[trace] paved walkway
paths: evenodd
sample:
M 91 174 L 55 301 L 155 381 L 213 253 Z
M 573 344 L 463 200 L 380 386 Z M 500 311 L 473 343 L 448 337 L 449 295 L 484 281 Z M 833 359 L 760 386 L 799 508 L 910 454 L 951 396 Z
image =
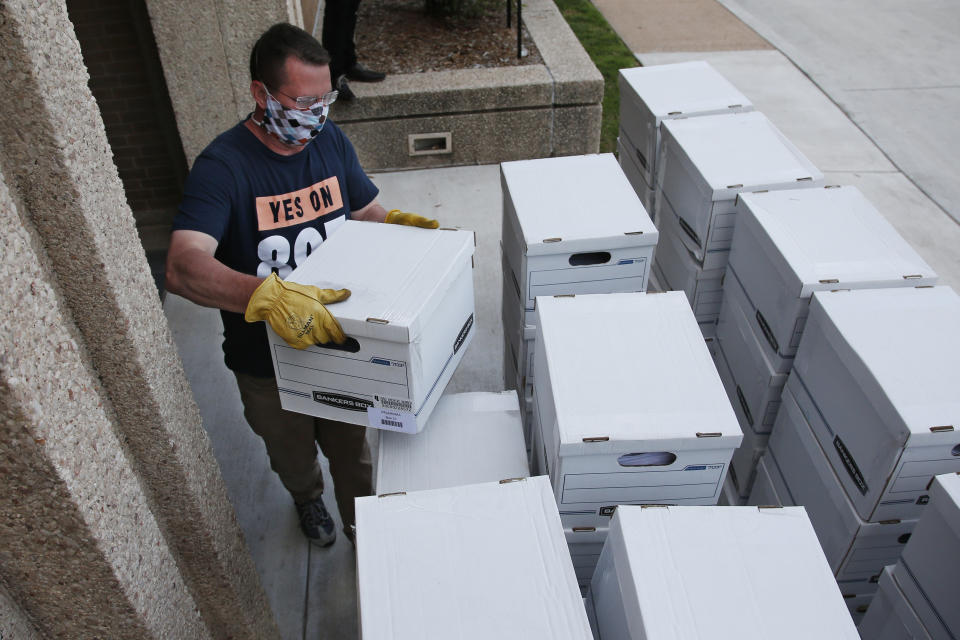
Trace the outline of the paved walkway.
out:
M 960 43 L 960 6 L 946 1 L 920 0 L 902 5 L 888 0 L 853 0 L 830 4 L 823 0 L 637 0 L 593 0 L 644 65 L 692 59 L 707 59 L 746 94 L 834 183 L 857 185 L 940 274 L 943 282 L 960 289 L 960 226 L 946 212 L 960 216 L 960 183 L 956 179 L 960 125 L 951 120 L 960 110 Z M 245 424 L 232 375 L 221 364 L 219 314 L 169 294 L 164 307 L 242 527 L 285 639 L 358 638 L 354 555 L 351 546 L 341 538 L 330 549 L 312 549 L 300 535 L 290 499 L 268 466 L 263 446 Z M 383 204 L 438 217 L 442 223 L 478 230 L 475 277 L 478 333 L 448 389 L 452 391 L 500 390 L 502 365 L 499 250 L 501 203 L 498 166 L 481 166 L 374 175 Z

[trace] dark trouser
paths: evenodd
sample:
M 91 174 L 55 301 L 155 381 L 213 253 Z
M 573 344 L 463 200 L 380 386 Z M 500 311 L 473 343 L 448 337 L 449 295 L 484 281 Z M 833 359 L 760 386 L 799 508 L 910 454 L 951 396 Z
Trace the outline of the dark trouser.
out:
M 354 497 L 372 495 L 372 467 L 370 450 L 366 440 L 366 427 L 344 423 L 287 411 L 281 408 L 278 389 L 274 378 L 262 378 L 235 372 L 246 419 L 252 428 L 264 441 L 272 468 L 297 503 L 313 501 L 323 493 L 324 483 L 317 455 L 317 445 L 329 461 L 338 509 L 345 527 L 355 523 Z
M 354 37 L 356 22 L 356 16 L 360 0 L 326 0 L 325 4 L 322 31 L 322 45 L 327 50 L 331 57 L 330 69 L 331 73 L 331 80 L 335 87 L 339 76 L 345 73 L 355 65 L 357 61 Z

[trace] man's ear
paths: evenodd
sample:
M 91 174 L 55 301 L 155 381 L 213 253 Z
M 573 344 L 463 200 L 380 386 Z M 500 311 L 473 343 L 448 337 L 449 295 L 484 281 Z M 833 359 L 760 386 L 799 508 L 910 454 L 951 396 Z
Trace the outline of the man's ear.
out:
M 265 109 L 267 99 L 266 86 L 261 82 L 255 80 L 251 82 L 250 88 L 251 94 L 257 105 L 261 110 Z

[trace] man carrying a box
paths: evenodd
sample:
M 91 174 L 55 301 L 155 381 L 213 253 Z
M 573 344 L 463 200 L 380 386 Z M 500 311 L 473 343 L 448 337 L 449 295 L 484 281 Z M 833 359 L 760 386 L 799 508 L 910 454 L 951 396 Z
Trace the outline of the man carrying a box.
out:
M 256 105 L 250 116 L 217 137 L 197 158 L 187 180 L 179 212 L 174 221 L 166 269 L 166 289 L 201 305 L 220 309 L 223 322 L 225 362 L 237 379 L 247 421 L 265 443 L 272 467 L 294 499 L 302 530 L 311 541 L 326 547 L 335 541 L 335 526 L 322 500 L 323 480 L 317 456 L 317 444 L 328 459 L 346 535 L 353 541 L 354 498 L 372 493 L 371 462 L 365 428 L 282 410 L 265 329 L 258 321 L 266 321 L 292 347 L 346 340 L 339 324 L 324 305 L 347 299 L 350 290 L 320 289 L 282 280 L 348 218 L 436 228 L 437 222 L 418 215 L 385 210 L 376 200 L 378 189 L 365 174 L 349 140 L 328 117 L 329 108 L 338 95 L 331 85 L 328 54 L 310 34 L 285 22 L 269 28 L 257 41 L 250 54 L 251 93 Z

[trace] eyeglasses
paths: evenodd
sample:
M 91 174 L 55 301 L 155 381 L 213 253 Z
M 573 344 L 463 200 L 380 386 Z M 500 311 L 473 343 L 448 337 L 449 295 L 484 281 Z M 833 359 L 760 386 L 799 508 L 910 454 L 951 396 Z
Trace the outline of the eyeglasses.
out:
M 321 96 L 311 95 L 295 97 L 289 95 L 279 90 L 274 90 L 278 93 L 295 102 L 298 109 L 309 109 L 317 106 L 324 107 L 329 107 L 338 98 L 338 90 L 333 90 Z

